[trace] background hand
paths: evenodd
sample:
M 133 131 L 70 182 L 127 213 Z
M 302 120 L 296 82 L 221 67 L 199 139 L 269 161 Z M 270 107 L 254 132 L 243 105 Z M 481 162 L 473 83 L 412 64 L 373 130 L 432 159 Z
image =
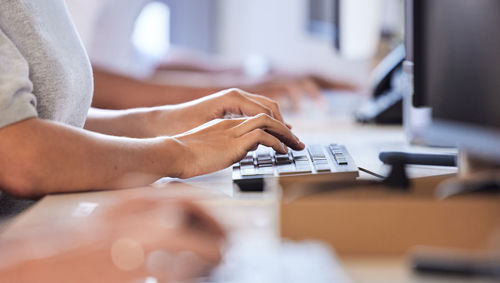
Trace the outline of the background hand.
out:
M 348 82 L 329 78 L 316 74 L 293 74 L 281 71 L 277 71 L 262 78 L 260 82 L 252 84 L 241 88 L 246 89 L 252 92 L 257 93 L 275 100 L 286 110 L 290 109 L 294 111 L 299 109 L 300 104 L 306 99 L 311 99 L 319 104 L 324 103 L 324 97 L 321 91 L 334 89 L 341 90 L 355 90 L 356 86 Z

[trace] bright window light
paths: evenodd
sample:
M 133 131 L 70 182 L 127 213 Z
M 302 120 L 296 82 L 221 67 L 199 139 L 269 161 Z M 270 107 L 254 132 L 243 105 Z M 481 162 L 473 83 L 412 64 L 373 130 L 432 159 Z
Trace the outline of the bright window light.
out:
M 159 2 L 153 2 L 146 5 L 139 16 L 135 24 L 134 32 L 132 37 L 132 41 L 136 49 L 140 53 L 149 57 L 158 58 L 162 58 L 168 50 L 170 43 L 170 12 L 168 7 L 166 4 Z

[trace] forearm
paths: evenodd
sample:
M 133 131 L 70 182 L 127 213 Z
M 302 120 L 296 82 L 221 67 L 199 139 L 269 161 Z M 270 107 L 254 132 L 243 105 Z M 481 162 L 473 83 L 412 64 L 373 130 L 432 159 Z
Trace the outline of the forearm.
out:
M 98 134 L 52 122 L 36 119 L 31 119 L 9 126 L 0 130 L 0 157 L 0 186 L 12 194 L 28 197 L 42 195 L 57 192 L 70 192 L 97 189 L 116 189 L 149 184 L 164 175 L 176 176 L 175 163 L 179 145 L 175 140 L 167 138 L 143 139 L 122 138 Z M 173 166 L 169 169 L 165 167 L 165 159 Z
M 206 95 L 216 91 L 216 89 L 210 88 L 168 84 L 156 84 L 127 77 L 115 74 L 96 68 L 94 68 L 94 79 L 95 89 L 92 103 L 94 107 L 108 109 L 124 109 L 142 107 L 147 107 L 170 104 L 176 104 L 192 100 Z
M 156 69 L 158 71 L 184 71 L 189 72 L 212 73 L 235 74 L 241 74 L 243 71 L 241 67 L 235 66 L 225 65 L 218 62 L 218 60 L 201 60 L 198 58 L 190 58 L 185 57 L 181 58 L 168 58 L 164 61 L 159 64 Z
M 157 136 L 153 127 L 157 122 L 153 121 L 154 115 L 154 109 L 150 108 L 136 108 L 124 110 L 107 110 L 94 108 L 90 108 L 84 127 L 87 130 L 108 135 L 135 138 L 148 138 Z
M 94 70 L 94 95 L 92 105 L 93 107 L 105 109 L 124 109 L 156 106 L 163 105 L 177 104 L 194 100 L 225 89 L 237 87 L 252 91 L 259 85 L 261 79 L 255 79 L 242 76 L 239 74 L 226 74 L 166 71 L 157 73 L 154 80 L 160 83 L 154 83 L 150 81 L 141 80 L 112 73 L 95 67 Z
M 17 234 L 15 239 L 0 239 L 0 282 L 123 282 L 146 277 L 144 268 L 126 272 L 116 268 L 110 255 L 110 248 L 111 244 L 101 231 L 79 229 L 61 229 L 62 226 L 46 225 L 30 230 L 24 228 L 24 234 Z M 88 229 L 88 223 L 78 223 Z

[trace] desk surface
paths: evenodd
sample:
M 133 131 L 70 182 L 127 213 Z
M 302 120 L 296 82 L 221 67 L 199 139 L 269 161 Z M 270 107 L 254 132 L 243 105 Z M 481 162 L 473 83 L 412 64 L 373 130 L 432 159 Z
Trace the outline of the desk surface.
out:
M 203 196 L 203 203 L 219 218 L 222 223 L 236 234 L 249 236 L 254 234 L 274 238 L 278 237 L 278 202 L 277 194 L 272 191 L 262 194 L 243 194 L 234 189 L 231 179 L 231 168 L 216 173 L 182 181 L 181 185 L 168 178 L 160 179 L 153 188 L 129 190 L 125 193 L 155 196 L 157 194 Z M 305 143 L 338 143 L 345 144 L 358 166 L 368 169 L 380 174 L 386 174 L 386 169 L 378 159 L 378 152 L 386 150 L 400 150 L 426 152 L 452 152 L 454 150 L 432 149 L 409 146 L 406 141 L 401 127 L 394 126 L 384 127 L 354 124 L 343 107 L 343 112 L 332 108 L 329 115 L 322 114 L 295 116 L 288 119 L 297 135 L 303 139 Z M 341 258 L 341 262 L 354 282 L 456 282 L 451 279 L 438 281 L 439 278 L 423 277 L 412 274 L 404 257 L 395 257 L 373 256 L 371 257 L 349 257 Z M 26 213 L 14 220 L 4 234 L 17 227 L 38 222 L 46 222 L 71 215 L 80 202 L 101 202 L 113 201 L 113 195 L 121 192 L 98 192 L 66 195 L 47 196 Z M 456 171 L 453 169 L 412 166 L 409 171 L 412 177 L 445 174 Z M 179 189 L 183 184 L 189 184 L 189 189 Z M 480 281 L 460 281 L 464 282 L 482 282 Z

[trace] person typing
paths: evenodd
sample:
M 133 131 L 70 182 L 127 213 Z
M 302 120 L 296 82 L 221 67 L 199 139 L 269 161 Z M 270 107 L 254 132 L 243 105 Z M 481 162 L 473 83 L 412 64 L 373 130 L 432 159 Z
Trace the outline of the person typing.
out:
M 289 147 L 295 150 L 304 149 L 304 144 L 292 133 L 282 117 L 277 103 L 271 99 L 236 89 L 225 90 L 184 104 L 112 111 L 90 109 L 93 92 L 92 70 L 86 53 L 74 28 L 63 0 L 16 0 L 1 2 L 0 23 L 0 192 L 24 198 L 34 198 L 54 193 L 130 188 L 149 184 L 164 176 L 184 178 L 205 174 L 227 167 L 242 159 L 249 151 L 260 144 L 268 146 L 281 153 L 286 153 Z M 214 222 L 203 216 L 194 217 L 212 228 L 201 237 L 198 230 L 184 224 L 168 228 L 157 226 L 171 213 L 163 209 L 176 206 L 167 202 L 144 202 L 133 200 L 103 215 L 102 222 L 88 227 L 96 235 L 90 235 L 72 227 L 55 227 L 30 233 L 23 233 L 12 239 L 0 239 L 1 256 L 0 281 L 30 282 L 36 281 L 122 281 L 156 273 L 150 270 L 145 272 L 143 261 L 109 262 L 109 253 L 127 251 L 134 254 L 138 245 L 149 255 L 155 250 L 190 250 L 206 261 L 196 261 L 194 273 L 188 270 L 170 278 L 177 280 L 201 273 L 219 260 L 218 250 L 225 235 Z M 180 204 L 181 214 L 204 215 L 203 210 L 188 204 Z M 94 278 L 111 266 L 109 277 Z M 168 260 L 159 252 L 160 268 Z M 229 114 L 244 116 L 237 119 L 223 119 Z M 44 245 L 43 254 L 29 254 Z M 66 245 L 73 238 L 78 245 Z M 148 231 L 147 235 L 136 231 Z M 74 276 L 69 280 L 67 274 Z
M 0 71 L 0 145 L 0 187 L 8 193 L 24 197 L 40 196 L 49 193 L 101 189 L 117 189 L 149 184 L 164 176 L 185 178 L 208 173 L 225 168 L 242 159 L 249 150 L 260 144 L 272 147 L 278 152 L 285 153 L 288 147 L 299 150 L 304 146 L 284 122 L 277 103 L 267 98 L 234 89 L 224 91 L 180 105 L 112 111 L 97 111 L 89 108 L 92 98 L 92 76 L 90 64 L 65 8 L 63 1 L 11 1 L 4 3 L 0 16 L 0 53 L 2 64 Z M 240 119 L 223 119 L 227 113 L 248 116 Z

